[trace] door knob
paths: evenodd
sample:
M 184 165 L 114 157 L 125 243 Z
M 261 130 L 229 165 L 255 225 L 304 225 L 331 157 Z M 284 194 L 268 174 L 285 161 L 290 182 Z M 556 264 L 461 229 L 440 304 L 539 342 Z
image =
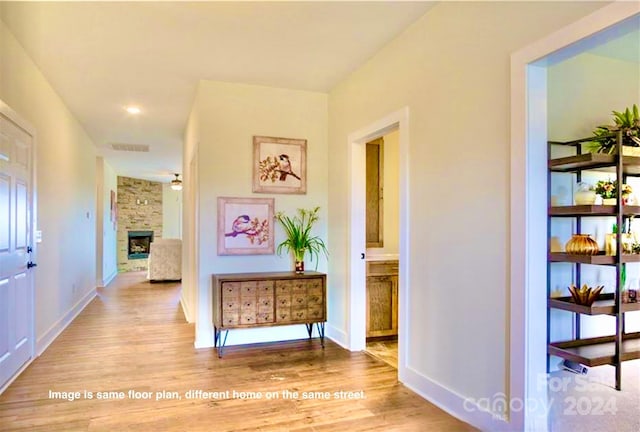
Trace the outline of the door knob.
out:
M 27 264 L 27 268 L 29 269 L 35 267 L 37 267 L 37 264 L 33 262 L 29 261 Z

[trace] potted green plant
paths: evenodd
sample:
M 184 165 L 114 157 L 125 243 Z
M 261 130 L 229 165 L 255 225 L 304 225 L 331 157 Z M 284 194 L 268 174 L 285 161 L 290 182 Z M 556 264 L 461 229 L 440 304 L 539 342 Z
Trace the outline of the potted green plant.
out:
M 595 190 L 596 194 L 601 196 L 603 200 L 603 205 L 615 205 L 616 203 L 618 190 L 618 182 L 610 180 L 601 180 L 596 183 Z M 621 195 L 623 204 L 626 204 L 629 197 L 633 192 L 631 186 L 626 184 L 622 184 Z
M 623 137 L 622 146 L 636 148 L 640 148 L 640 113 L 636 104 L 631 108 L 626 108 L 623 112 L 613 111 L 612 112 L 615 125 L 606 125 L 598 126 L 593 132 L 594 138 L 592 150 L 599 153 L 606 153 L 611 154 L 615 152 L 616 148 L 617 132 L 622 131 Z
M 295 261 L 295 269 L 296 273 L 304 273 L 304 258 L 306 253 L 308 253 L 312 262 L 316 257 L 316 269 L 317 267 L 317 259 L 321 253 L 328 257 L 328 252 L 324 242 L 319 236 L 315 236 L 311 232 L 313 226 L 319 219 L 318 214 L 320 207 L 316 207 L 312 209 L 297 209 L 297 214 L 292 217 L 287 216 L 283 212 L 279 212 L 275 215 L 275 219 L 283 226 L 287 238 L 277 246 L 277 252 L 280 256 L 283 250 L 290 252 L 293 256 Z

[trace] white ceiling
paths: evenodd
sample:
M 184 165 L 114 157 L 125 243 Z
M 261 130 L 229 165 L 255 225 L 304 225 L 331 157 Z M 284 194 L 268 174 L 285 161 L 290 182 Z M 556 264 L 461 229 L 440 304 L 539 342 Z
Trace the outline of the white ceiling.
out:
M 208 2 L 184 3 L 162 2 L 114 3 L 98 2 L 1 2 L 1 17 L 93 139 L 99 151 L 119 175 L 169 182 L 172 172 L 182 172 L 182 137 L 198 80 L 207 79 L 327 92 L 427 11 L 434 3 L 424 2 Z M 107 148 L 113 143 L 150 145 L 150 153 L 116 152 Z M 128 104 L 138 104 L 144 111 L 135 118 L 123 110 Z

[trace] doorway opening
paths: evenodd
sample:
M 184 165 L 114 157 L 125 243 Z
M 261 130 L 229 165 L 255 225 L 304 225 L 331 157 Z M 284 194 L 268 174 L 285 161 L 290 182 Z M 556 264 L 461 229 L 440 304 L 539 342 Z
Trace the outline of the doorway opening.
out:
M 350 255 L 349 338 L 349 348 L 353 351 L 361 351 L 367 349 L 367 268 L 371 269 L 372 262 L 375 271 L 383 271 L 385 266 L 395 266 L 397 294 L 397 345 L 393 354 L 397 359 L 398 376 L 401 381 L 403 376 L 406 344 L 405 340 L 410 330 L 407 326 L 408 276 L 409 263 L 407 259 L 409 244 L 408 207 L 408 155 L 409 141 L 408 130 L 409 110 L 405 107 L 349 135 L 349 144 L 351 146 Z M 397 171 L 397 196 L 395 200 L 397 240 L 388 236 L 387 247 L 376 247 L 367 249 L 366 218 L 366 144 L 374 140 L 386 136 L 397 137 L 397 157 L 389 160 Z M 390 280 L 385 280 L 387 286 L 379 286 L 379 292 L 389 300 L 383 303 L 390 305 L 393 291 Z M 393 322 L 392 311 L 386 316 L 390 326 Z M 393 267 L 385 270 L 393 272 Z M 388 199 L 392 204 L 395 199 Z
M 399 205 L 398 201 L 399 185 L 398 179 L 399 169 L 399 130 L 395 129 L 382 136 L 366 143 L 366 216 L 365 220 L 366 242 L 365 266 L 366 278 L 365 284 L 366 296 L 366 352 L 397 369 L 398 309 L 398 249 L 399 231 L 398 227 Z
M 511 201 L 511 260 L 510 283 L 511 287 L 510 330 L 511 347 L 510 384 L 510 398 L 539 401 L 541 406 L 548 402 L 548 389 L 545 384 L 547 344 L 545 333 L 538 330 L 547 326 L 547 305 L 546 292 L 538 287 L 546 286 L 547 240 L 539 232 L 546 232 L 547 220 L 547 191 L 546 186 L 548 122 L 547 115 L 547 68 L 549 64 L 571 57 L 588 49 L 606 33 L 602 30 L 612 29 L 621 30 L 619 26 L 628 24 L 639 16 L 637 5 L 612 4 L 581 20 L 513 54 L 512 59 L 512 80 Z M 549 413 L 539 409 L 529 409 L 525 412 L 510 412 L 511 423 L 529 430 L 548 430 Z

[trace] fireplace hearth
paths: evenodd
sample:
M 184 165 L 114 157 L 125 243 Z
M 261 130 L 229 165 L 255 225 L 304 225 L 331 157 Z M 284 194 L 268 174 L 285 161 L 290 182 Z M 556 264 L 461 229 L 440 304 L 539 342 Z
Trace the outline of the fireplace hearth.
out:
M 148 258 L 150 249 L 150 245 L 153 240 L 154 235 L 153 231 L 128 231 L 128 259 L 144 259 Z

